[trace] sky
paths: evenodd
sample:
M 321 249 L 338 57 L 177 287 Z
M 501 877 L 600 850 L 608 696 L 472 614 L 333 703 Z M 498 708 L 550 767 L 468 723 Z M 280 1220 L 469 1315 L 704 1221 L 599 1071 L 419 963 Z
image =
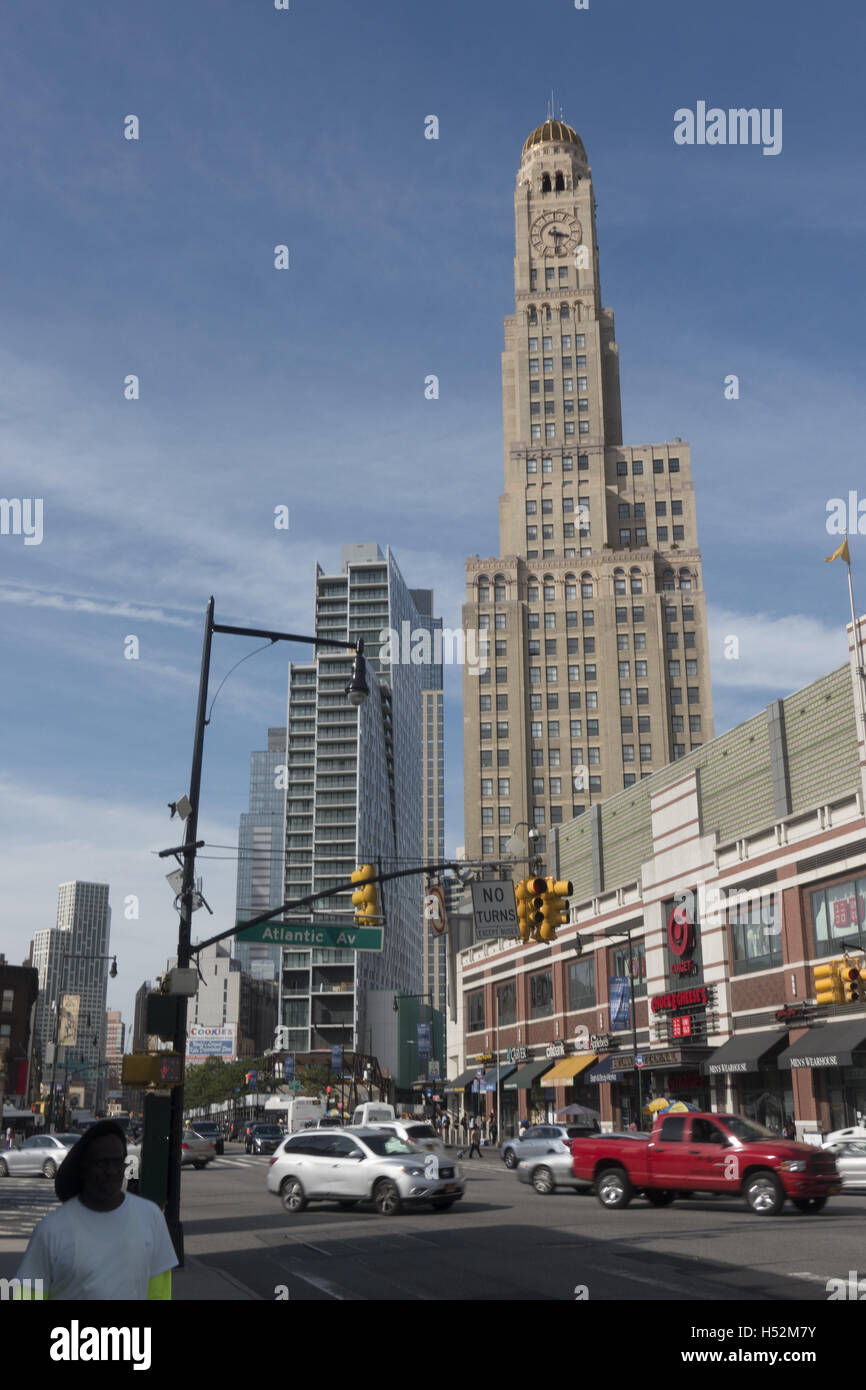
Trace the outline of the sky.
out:
M 213 593 L 218 622 L 311 632 L 315 562 L 336 571 L 343 542 L 389 543 L 410 587 L 432 587 L 445 626 L 458 627 L 467 555 L 497 555 L 502 463 L 500 368 L 504 317 L 513 311 L 513 191 L 522 145 L 553 99 L 588 149 L 596 195 L 603 302 L 617 314 L 625 443 L 689 440 L 710 625 L 717 734 L 845 661 L 845 566 L 823 564 L 839 540 L 827 534 L 828 500 L 863 492 L 864 109 L 860 97 L 866 16 L 843 4 L 734 0 L 722 7 L 627 0 L 438 3 L 240 0 L 152 0 L 144 7 L 92 0 L 86 5 L 7 8 L 0 116 L 0 491 L 6 499 L 43 499 L 42 543 L 0 534 L 0 632 L 4 749 L 0 772 L 0 952 L 20 963 L 36 930 L 54 925 L 58 883 L 74 878 L 110 882 L 117 972 L 108 999 L 130 1022 L 135 989 L 162 970 L 177 941 L 177 918 L 156 852 L 181 838 L 165 807 L 188 788 L 204 609 Z M 276 647 L 246 661 L 223 687 L 207 732 L 199 826 L 209 935 L 233 923 L 238 815 L 247 807 L 249 755 L 285 717 L 286 663 L 309 651 Z M 675 112 L 698 105 L 782 110 L 782 150 L 674 143 Z M 461 673 L 446 670 L 446 852 L 463 842 Z M 256 642 L 215 638 L 211 689 Z M 863 538 L 851 534 L 854 581 L 866 595 Z M 276 506 L 289 508 L 289 530 L 274 529 Z M 427 375 L 439 376 L 439 399 L 424 398 Z M 289 247 L 289 269 L 274 268 L 277 245 Z M 439 119 L 439 139 L 424 139 L 428 115 Z M 139 377 L 139 399 L 124 398 L 128 376 Z M 724 398 L 729 374 L 739 378 L 739 399 Z M 739 659 L 723 656 L 729 635 L 739 638 Z

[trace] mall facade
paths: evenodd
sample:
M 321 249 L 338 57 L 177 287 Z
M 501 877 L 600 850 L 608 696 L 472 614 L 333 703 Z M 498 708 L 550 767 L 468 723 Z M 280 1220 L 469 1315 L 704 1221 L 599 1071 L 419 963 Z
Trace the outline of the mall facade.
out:
M 603 1130 L 649 1126 L 651 1102 L 665 1098 L 716 1111 L 738 1111 L 779 1132 L 794 1125 L 799 1139 L 866 1122 L 866 1003 L 815 1005 L 814 967 L 828 961 L 866 957 L 866 846 L 863 684 L 848 627 L 850 662 L 563 826 L 552 840 L 543 872 L 573 881 L 569 923 L 550 944 L 504 940 L 479 944 L 461 952 L 447 1047 L 451 1110 L 498 1113 L 503 1137 L 521 1121 L 553 1121 L 574 1105 L 597 1116 Z

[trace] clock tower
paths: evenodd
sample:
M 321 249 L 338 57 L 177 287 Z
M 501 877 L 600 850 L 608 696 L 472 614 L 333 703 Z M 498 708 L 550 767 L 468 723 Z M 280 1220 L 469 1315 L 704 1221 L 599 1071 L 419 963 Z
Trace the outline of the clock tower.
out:
M 550 873 L 557 830 L 615 791 L 634 784 L 713 737 L 706 617 L 688 445 L 682 442 L 623 446 L 619 362 L 612 309 L 602 306 L 595 201 L 591 170 L 581 136 L 562 120 L 548 119 L 530 134 L 522 149 L 515 190 L 514 313 L 506 317 L 502 373 L 504 488 L 499 500 L 500 556 L 468 560 L 464 629 L 477 631 L 489 668 L 464 670 L 465 837 L 469 858 L 504 855 L 514 826 L 522 822 L 535 827 Z

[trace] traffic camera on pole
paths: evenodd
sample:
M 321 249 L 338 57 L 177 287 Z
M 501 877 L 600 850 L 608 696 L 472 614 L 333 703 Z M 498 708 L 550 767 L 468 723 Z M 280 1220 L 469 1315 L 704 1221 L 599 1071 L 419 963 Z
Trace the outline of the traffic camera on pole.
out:
M 556 929 L 567 922 L 569 908 L 568 899 L 573 892 L 573 884 L 569 881 L 559 881 L 550 876 L 546 881 L 542 910 L 543 920 L 539 932 L 539 939 L 548 942 L 556 939 Z
M 351 881 L 359 885 L 352 893 L 352 904 L 355 909 L 354 922 L 355 926 L 375 926 L 381 924 L 377 885 L 371 881 L 375 876 L 375 869 L 370 865 L 363 865 L 351 873 Z
M 866 986 L 866 973 L 861 967 L 863 963 L 856 963 L 847 959 L 838 966 L 838 971 L 841 988 L 841 1002 L 847 1004 L 859 1003 L 864 995 L 864 986 Z

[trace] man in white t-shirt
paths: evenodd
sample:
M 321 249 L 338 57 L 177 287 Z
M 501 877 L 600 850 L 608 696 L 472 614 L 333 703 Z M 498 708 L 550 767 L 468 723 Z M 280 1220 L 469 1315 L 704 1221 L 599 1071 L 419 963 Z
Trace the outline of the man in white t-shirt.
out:
M 42 1220 L 34 1231 L 16 1276 L 21 1280 L 42 1280 L 42 1297 L 54 1300 L 138 1300 L 171 1298 L 171 1270 L 179 1265 L 162 1211 L 156 1204 L 123 1191 L 126 1145 L 122 1127 L 108 1120 L 91 1127 L 72 1149 L 58 1171 L 54 1187 L 62 1204 Z

